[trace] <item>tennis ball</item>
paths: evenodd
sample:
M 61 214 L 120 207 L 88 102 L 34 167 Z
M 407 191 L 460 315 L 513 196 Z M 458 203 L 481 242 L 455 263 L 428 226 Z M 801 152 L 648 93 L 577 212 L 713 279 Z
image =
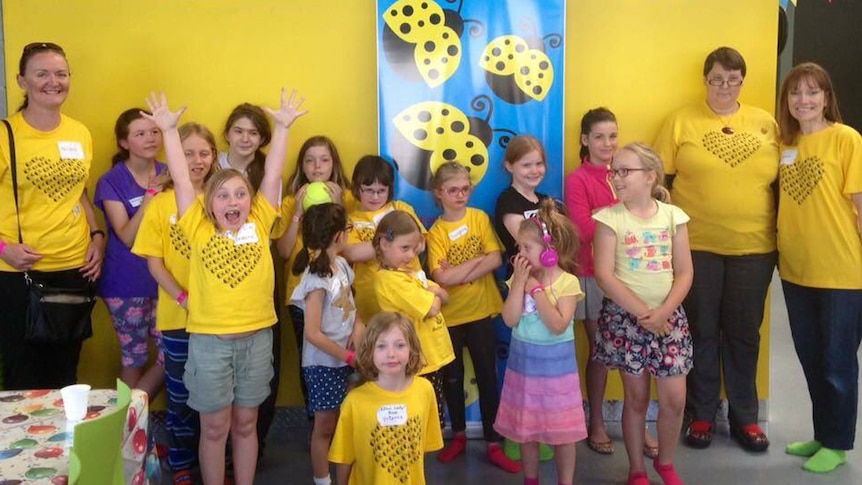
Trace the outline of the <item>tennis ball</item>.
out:
M 302 204 L 305 211 L 311 206 L 316 205 L 333 202 L 332 197 L 327 186 L 324 182 L 313 182 L 308 184 Z

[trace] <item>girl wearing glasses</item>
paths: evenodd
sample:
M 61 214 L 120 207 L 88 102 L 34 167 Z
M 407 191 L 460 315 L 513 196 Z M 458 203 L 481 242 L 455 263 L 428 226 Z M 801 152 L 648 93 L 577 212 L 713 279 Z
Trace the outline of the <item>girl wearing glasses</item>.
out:
M 416 270 L 422 269 L 418 256 L 425 248 L 425 229 L 412 207 L 404 202 L 392 200 L 395 177 L 393 166 L 380 156 L 366 155 L 361 158 L 354 169 L 352 180 L 352 194 L 359 203 L 348 215 L 353 228 L 350 233 L 344 255 L 353 264 L 356 273 L 355 286 L 355 296 L 358 315 L 364 321 L 368 321 L 379 309 L 373 287 L 375 276 L 379 268 L 377 257 L 372 241 L 378 225 L 385 215 L 394 210 L 406 212 L 414 219 L 423 237 L 417 239 L 419 245 L 416 249 L 416 255 L 409 266 Z
M 690 218 L 681 209 L 669 204 L 669 194 L 663 185 L 664 175 L 661 161 L 653 151 L 641 144 L 629 144 L 615 154 L 611 168 L 613 187 L 621 202 L 592 216 L 597 222 L 594 240 L 594 263 L 597 282 L 606 295 L 600 312 L 594 359 L 608 367 L 619 369 L 624 389 L 623 434 L 630 465 L 628 485 L 649 485 L 644 463 L 645 419 L 650 399 L 650 377 L 655 375 L 659 401 L 658 432 L 659 452 L 653 464 L 665 485 L 683 485 L 672 465 L 683 417 L 687 374 L 692 366 L 692 345 L 685 313 L 681 304 L 691 285 L 692 265 L 686 224 Z
M 466 434 L 463 349 L 466 344 L 470 352 L 479 392 L 479 401 L 488 461 L 511 473 L 520 472 L 520 464 L 507 458 L 501 446 L 502 437 L 493 429 L 499 403 L 497 387 L 494 317 L 502 311 L 502 300 L 492 273 L 502 264 L 502 247 L 494 232 L 487 214 L 478 209 L 467 207 L 472 189 L 468 169 L 456 162 L 447 162 L 438 168 L 432 179 L 433 194 L 444 211 L 428 232 L 428 267 L 433 279 L 449 292 L 449 300 L 441 310 L 447 324 L 456 359 L 444 367 L 444 392 L 453 432 L 452 442 L 436 456 L 440 462 L 448 463 L 464 452 L 466 445 Z
M 659 133 L 654 146 L 664 163 L 665 172 L 671 177 L 674 202 L 691 216 L 690 234 L 695 278 L 684 305 L 690 317 L 695 349 L 695 365 L 688 378 L 687 414 L 692 418 L 684 434 L 687 445 L 697 448 L 709 447 L 713 437 L 723 375 L 728 402 L 730 430 L 741 446 L 750 451 L 764 451 L 770 443 L 758 423 L 758 400 L 756 376 L 765 299 L 776 262 L 776 209 L 773 185 L 777 179 L 779 158 L 776 122 L 766 111 L 740 103 L 738 99 L 746 73 L 746 65 L 741 53 L 729 47 L 720 47 L 707 56 L 703 71 L 707 101 L 680 109 L 668 119 Z
M 292 269 L 293 275 L 300 275 L 301 279 L 291 298 L 291 303 L 304 311 L 306 329 L 302 346 L 302 373 L 308 392 L 308 412 L 314 415 L 310 454 L 315 485 L 329 485 L 331 481 L 329 474 L 328 450 L 335 430 L 340 406 L 346 395 L 348 378 L 352 372 L 356 351 L 364 330 L 362 322 L 357 318 L 351 288 L 354 274 L 349 264 L 340 254 L 345 245 L 350 228 L 344 208 L 334 202 L 311 206 L 302 222 L 303 247 L 297 257 Z

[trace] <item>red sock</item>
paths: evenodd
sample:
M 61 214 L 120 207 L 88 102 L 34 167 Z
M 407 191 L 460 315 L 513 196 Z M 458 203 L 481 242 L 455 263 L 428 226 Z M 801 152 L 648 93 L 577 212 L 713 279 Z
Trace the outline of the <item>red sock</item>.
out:
M 449 463 L 462 453 L 463 453 L 466 447 L 466 433 L 458 433 L 453 436 L 452 442 L 437 455 L 438 460 L 443 463 Z
M 654 468 L 662 479 L 665 485 L 685 485 L 678 475 L 672 463 L 664 464 L 665 465 L 659 464 L 658 459 L 654 460 Z
M 500 468 L 509 473 L 519 473 L 521 470 L 521 465 L 517 462 L 512 460 L 505 455 L 505 453 L 499 443 L 489 443 L 487 451 L 487 456 L 489 461 Z

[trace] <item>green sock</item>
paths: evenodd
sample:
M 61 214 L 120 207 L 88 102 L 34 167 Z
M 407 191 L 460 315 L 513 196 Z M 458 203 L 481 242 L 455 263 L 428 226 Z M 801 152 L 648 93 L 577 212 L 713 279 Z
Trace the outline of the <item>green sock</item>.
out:
M 842 450 L 835 450 L 823 447 L 804 463 L 803 468 L 808 471 L 818 473 L 825 473 L 830 472 L 846 462 L 846 452 Z
M 548 461 L 554 458 L 554 450 L 549 445 L 545 444 L 540 444 L 540 461 Z
M 504 439 L 504 452 L 509 459 L 517 461 L 521 459 L 520 448 L 519 444 L 509 440 L 510 439 Z
M 786 453 L 795 456 L 810 457 L 820 450 L 822 446 L 820 442 L 815 440 L 809 441 L 801 441 L 788 444 L 786 448 Z

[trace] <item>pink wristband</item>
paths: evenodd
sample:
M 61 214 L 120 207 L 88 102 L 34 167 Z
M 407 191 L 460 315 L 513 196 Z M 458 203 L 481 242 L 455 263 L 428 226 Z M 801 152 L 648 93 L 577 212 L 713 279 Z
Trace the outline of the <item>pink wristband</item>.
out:
M 348 350 L 347 359 L 346 357 L 345 362 L 349 365 L 353 365 L 353 364 L 355 360 L 355 351 L 353 350 Z
M 6 241 L 4 241 L 0 240 L 0 256 L 2 256 L 3 252 L 4 252 L 7 245 Z
M 544 287 L 540 286 L 542 285 L 538 285 L 532 289 L 528 292 L 531 297 L 535 297 L 535 294 L 539 293 L 544 291 Z
M 146 191 L 146 195 L 147 194 L 154 196 L 158 194 L 158 191 L 152 188 L 148 188 Z
M 182 290 L 178 295 L 175 300 L 177 304 L 181 306 L 186 302 L 188 297 L 188 293 L 186 290 Z

